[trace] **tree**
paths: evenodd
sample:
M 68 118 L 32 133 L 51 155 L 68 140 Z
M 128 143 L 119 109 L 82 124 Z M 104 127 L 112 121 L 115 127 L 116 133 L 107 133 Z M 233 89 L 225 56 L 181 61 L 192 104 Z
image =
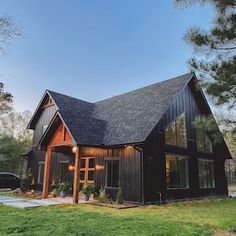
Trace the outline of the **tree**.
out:
M 236 0 L 174 0 L 177 6 L 190 6 L 193 4 L 210 4 L 213 8 L 215 15 L 211 28 L 208 30 L 204 30 L 198 27 L 193 27 L 188 30 L 184 37 L 187 43 L 192 46 L 196 55 L 188 61 L 193 71 L 197 73 L 205 90 L 212 100 L 216 105 L 225 105 L 229 108 L 236 108 Z M 223 115 L 217 117 L 217 121 L 227 143 L 232 155 L 236 157 L 236 119 L 232 119 L 236 114 L 231 112 L 231 115 Z M 209 133 L 213 135 L 213 141 L 217 136 L 217 131 L 214 126 L 214 117 L 211 116 L 207 117 L 197 117 L 194 123 L 195 127 L 199 126 Z M 226 171 L 231 180 L 236 179 L 236 160 L 231 160 L 226 163 Z M 231 174 L 234 173 L 235 177 Z
M 0 54 L 4 55 L 7 53 L 8 49 L 8 47 L 14 39 L 19 37 L 22 36 L 22 32 L 20 28 L 13 20 L 10 16 L 4 15 L 6 16 L 0 16 Z
M 210 29 L 206 31 L 198 27 L 191 28 L 185 35 L 185 39 L 194 49 L 198 56 L 202 56 L 206 59 L 201 59 L 194 57 L 188 61 L 194 71 L 198 72 L 199 76 L 202 80 L 208 94 L 212 97 L 215 104 L 219 105 L 224 104 L 228 104 L 231 108 L 236 107 L 236 0 L 175 0 L 176 5 L 188 6 L 192 4 L 208 4 L 212 5 L 215 13 L 215 18 Z
M 4 90 L 4 86 L 3 83 L 0 82 L 0 116 L 8 112 L 12 109 L 12 101 L 13 97 L 9 92 L 5 92 Z
M 7 171 L 15 173 L 21 176 L 24 169 L 22 167 L 25 161 L 20 155 L 25 151 L 31 146 L 32 138 L 32 132 L 26 129 L 27 124 L 29 121 L 30 116 L 31 118 L 31 113 L 28 111 L 21 113 L 15 111 L 11 111 L 11 112 L 4 116 L 0 121 L 0 171 Z
M 8 51 L 8 47 L 14 39 L 21 36 L 22 34 L 20 27 L 14 22 L 10 16 L 0 16 L 0 55 L 6 55 L 7 51 Z M 4 86 L 2 82 L 0 82 L 0 114 L 3 114 L 11 110 L 12 106 L 12 96 L 9 92 L 5 92 L 4 90 Z
M 18 112 L 14 110 L 13 110 L 7 114 L 1 119 L 0 120 L 0 135 L 2 134 L 6 134 L 14 137 L 15 138 L 20 138 L 21 136 L 26 137 L 30 136 L 31 139 L 31 132 L 25 128 L 27 128 L 27 125 L 32 115 L 30 111 Z
M 204 88 L 208 95 L 210 95 L 213 101 L 217 105 L 226 105 L 230 108 L 236 108 L 236 0 L 175 0 L 176 6 L 190 6 L 193 4 L 210 4 L 213 8 L 215 15 L 214 20 L 210 29 L 206 31 L 198 27 L 194 27 L 188 30 L 185 36 L 186 42 L 192 46 L 196 55 L 196 56 L 190 59 L 189 63 L 193 71 L 197 72 Z M 224 118 L 224 125 L 231 128 L 226 132 L 229 133 L 236 134 L 236 121 L 229 116 L 230 118 Z M 235 147 L 236 145 L 236 139 L 235 141 Z M 221 119 L 220 123 L 222 123 Z

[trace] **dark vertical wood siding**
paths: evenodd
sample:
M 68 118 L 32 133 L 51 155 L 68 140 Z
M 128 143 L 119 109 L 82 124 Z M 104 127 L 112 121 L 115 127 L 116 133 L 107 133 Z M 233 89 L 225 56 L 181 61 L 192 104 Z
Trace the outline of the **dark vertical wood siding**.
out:
M 39 161 L 44 161 L 45 157 L 45 152 L 43 151 L 39 151 L 36 146 L 38 143 L 43 134 L 43 127 L 44 125 L 48 125 L 52 119 L 57 109 L 58 108 L 54 105 L 43 109 L 43 110 L 38 118 L 34 128 L 33 140 L 32 147 L 33 145 L 33 150 L 30 162 L 30 166 L 29 166 L 31 173 L 32 171 L 33 179 L 33 183 L 37 184 L 36 185 L 36 188 L 39 188 L 40 190 L 41 186 L 39 185 L 37 185 L 38 167 Z M 59 154 L 53 154 L 53 157 L 57 156 Z M 51 180 L 54 174 L 52 173 L 51 172 Z M 52 163 L 54 160 L 56 158 L 52 158 Z M 56 171 L 54 170 L 53 170 L 54 172 Z
M 120 183 L 125 200 L 131 201 L 135 201 L 139 202 L 141 197 L 141 181 L 140 160 L 140 156 L 139 152 L 131 147 L 121 148 L 113 148 L 109 149 L 82 147 L 82 156 L 92 156 L 96 157 L 95 162 L 97 164 L 104 166 L 104 157 L 120 157 Z M 51 106 L 44 109 L 39 117 L 35 127 L 33 139 L 33 146 L 37 144 L 43 134 L 43 126 L 49 124 L 55 113 L 57 109 L 56 106 Z M 61 153 L 57 153 L 53 152 L 51 167 L 50 178 L 50 183 L 58 183 L 58 168 L 60 160 L 69 160 L 72 165 L 74 161 L 73 156 L 69 155 L 65 155 Z M 44 161 L 45 157 L 45 152 L 43 151 L 34 150 L 33 150 L 31 166 L 34 182 L 37 183 L 38 170 L 38 166 L 40 161 Z M 104 186 L 105 182 L 104 177 L 104 170 L 100 170 L 95 172 L 95 184 L 98 189 Z M 115 196 L 118 190 L 119 189 L 109 189 L 108 192 L 110 191 L 111 195 Z M 36 183 L 36 188 L 41 189 L 39 188 L 43 187 Z
M 213 154 L 197 153 L 195 133 L 192 123 L 196 115 L 210 113 L 199 92 L 196 92 L 192 81 L 179 95 L 163 116 L 146 140 L 143 147 L 143 158 L 144 190 L 145 202 L 150 202 L 159 200 L 159 192 L 164 199 L 195 197 L 213 194 L 220 194 L 222 195 L 227 193 L 227 186 L 224 169 L 224 162 L 225 154 L 220 145 L 215 146 Z M 106 157 L 120 158 L 120 183 L 125 200 L 132 201 L 141 202 L 141 185 L 142 173 L 140 152 L 132 147 L 112 148 L 98 148 L 82 147 L 82 156 L 94 156 L 96 165 L 104 166 Z M 190 188 L 186 190 L 166 190 L 165 153 L 183 154 L 189 157 L 189 178 Z M 185 112 L 187 128 L 187 148 L 178 148 L 165 145 L 164 136 L 164 128 L 177 117 L 183 113 Z M 215 174 L 216 188 L 209 190 L 200 190 L 198 187 L 198 158 L 207 158 L 215 160 Z M 49 124 L 57 109 L 55 105 L 43 110 L 35 126 L 33 142 L 33 147 L 37 144 L 42 135 L 43 130 L 43 126 Z M 60 160 L 69 160 L 72 165 L 74 161 L 72 154 L 68 155 L 57 153 L 53 153 L 50 181 L 51 179 L 51 183 L 58 181 L 58 164 Z M 34 180 L 37 181 L 38 169 L 38 162 L 45 160 L 45 152 L 33 150 L 31 165 Z M 104 173 L 104 169 L 95 171 L 94 177 L 96 188 L 99 189 L 105 185 Z M 116 195 L 118 189 L 106 189 L 112 196 Z
M 140 202 L 141 200 L 141 181 L 140 158 L 140 153 L 132 147 L 128 146 L 129 147 L 118 148 L 104 149 L 96 148 L 82 147 L 82 156 L 93 156 L 96 158 L 94 163 L 104 167 L 105 161 L 104 159 L 108 157 L 114 158 L 119 157 L 120 159 L 120 184 L 125 200 L 129 201 L 133 201 Z M 104 180 L 105 173 L 105 169 L 95 171 L 95 186 L 99 189 L 105 185 L 105 178 Z M 119 189 L 113 188 L 113 189 L 107 188 L 107 192 L 114 198 Z
M 51 106 L 44 109 L 38 119 L 37 123 L 35 124 L 35 128 L 33 138 L 33 146 L 37 144 L 42 136 L 43 132 L 43 127 L 44 125 L 48 125 L 52 119 L 57 109 L 58 108 L 54 105 L 55 106 Z
M 176 99 L 168 109 L 162 118 L 149 136 L 144 145 L 144 184 L 145 200 L 146 202 L 157 201 L 159 198 L 159 192 L 161 192 L 164 199 L 170 199 L 194 197 L 213 194 L 227 194 L 227 186 L 224 171 L 224 156 L 219 156 L 215 146 L 213 147 L 214 153 L 212 154 L 201 153 L 197 152 L 195 133 L 192 123 L 195 117 L 196 116 L 202 114 L 209 114 L 209 110 L 205 104 L 199 92 L 196 92 L 194 83 L 192 80 L 189 85 L 184 88 Z M 189 157 L 189 181 L 190 187 L 186 190 L 167 190 L 166 186 L 165 159 L 165 153 L 181 154 Z M 183 113 L 185 111 L 187 134 L 187 148 L 181 148 L 165 145 L 164 132 L 165 127 Z M 203 158 L 214 159 L 215 167 L 215 175 L 216 187 L 215 189 L 207 190 L 199 189 L 198 184 L 198 158 Z

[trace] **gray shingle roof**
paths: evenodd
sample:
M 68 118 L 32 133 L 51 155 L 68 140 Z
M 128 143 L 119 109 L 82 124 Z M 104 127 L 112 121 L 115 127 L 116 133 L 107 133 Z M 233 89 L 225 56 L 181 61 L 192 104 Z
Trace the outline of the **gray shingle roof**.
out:
M 143 142 L 153 129 L 182 89 L 186 86 L 193 76 L 192 72 L 181 76 L 145 87 L 123 94 L 101 101 L 95 103 L 91 103 L 74 98 L 51 91 L 48 91 L 58 107 L 59 112 L 70 131 L 77 144 L 85 145 L 116 145 L 130 143 Z

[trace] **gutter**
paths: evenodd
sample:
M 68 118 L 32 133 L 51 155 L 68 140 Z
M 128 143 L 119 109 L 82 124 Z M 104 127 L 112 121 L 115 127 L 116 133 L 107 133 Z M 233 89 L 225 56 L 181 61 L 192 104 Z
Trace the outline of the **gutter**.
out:
M 141 176 L 141 204 L 143 205 L 145 204 L 144 199 L 144 173 L 143 169 L 144 171 L 143 165 L 144 167 L 143 158 L 143 148 L 140 148 L 134 145 L 133 144 L 133 148 L 139 152 L 140 154 L 141 164 L 140 162 Z

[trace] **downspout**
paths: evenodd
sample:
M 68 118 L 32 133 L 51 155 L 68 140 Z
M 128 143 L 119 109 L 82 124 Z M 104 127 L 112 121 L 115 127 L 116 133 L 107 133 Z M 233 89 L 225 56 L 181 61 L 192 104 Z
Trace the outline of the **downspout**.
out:
M 144 173 L 143 169 L 144 171 L 143 165 L 144 167 L 143 158 L 143 148 L 140 148 L 134 145 L 133 144 L 133 148 L 139 152 L 140 154 L 140 159 L 141 163 L 140 161 L 141 176 L 141 203 L 143 206 L 145 202 L 144 201 Z

